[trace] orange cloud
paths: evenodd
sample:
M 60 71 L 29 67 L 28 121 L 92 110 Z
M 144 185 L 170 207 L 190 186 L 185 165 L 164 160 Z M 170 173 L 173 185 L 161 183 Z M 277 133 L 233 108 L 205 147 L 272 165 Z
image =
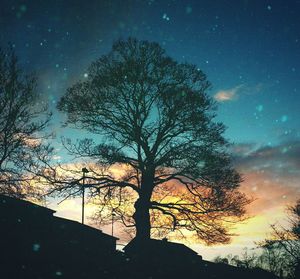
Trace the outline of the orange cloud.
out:
M 214 96 L 215 100 L 217 100 L 219 102 L 231 101 L 237 99 L 238 97 L 237 92 L 241 89 L 242 85 L 240 85 L 233 88 L 225 90 L 221 90 L 217 92 Z

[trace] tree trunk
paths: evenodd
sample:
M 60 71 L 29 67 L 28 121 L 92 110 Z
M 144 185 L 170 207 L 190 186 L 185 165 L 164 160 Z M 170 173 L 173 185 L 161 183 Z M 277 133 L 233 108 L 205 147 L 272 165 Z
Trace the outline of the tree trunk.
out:
M 133 217 L 135 221 L 136 231 L 136 239 L 143 241 L 150 239 L 151 226 L 150 219 L 150 212 L 149 212 L 151 205 L 151 198 L 154 185 L 154 171 L 146 171 L 142 176 L 141 183 L 141 187 L 139 197 L 134 206 L 135 210 Z
M 151 224 L 150 223 L 150 215 L 149 211 L 150 207 L 150 201 L 142 197 L 140 197 L 135 203 L 135 212 L 133 216 L 134 220 L 135 220 L 136 232 L 136 237 L 138 240 L 142 240 L 142 241 L 150 239 Z

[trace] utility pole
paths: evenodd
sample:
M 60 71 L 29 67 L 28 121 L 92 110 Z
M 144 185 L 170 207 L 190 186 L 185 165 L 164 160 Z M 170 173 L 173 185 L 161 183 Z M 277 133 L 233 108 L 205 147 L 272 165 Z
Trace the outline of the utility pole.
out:
M 85 199 L 84 201 L 85 197 L 85 177 L 86 173 L 90 172 L 86 169 L 88 168 L 82 168 L 83 177 L 82 186 L 82 224 L 84 224 L 84 211 Z
M 112 236 L 114 236 L 114 218 L 116 215 L 114 212 L 114 210 L 112 210 L 112 229 L 111 227 L 112 231 Z

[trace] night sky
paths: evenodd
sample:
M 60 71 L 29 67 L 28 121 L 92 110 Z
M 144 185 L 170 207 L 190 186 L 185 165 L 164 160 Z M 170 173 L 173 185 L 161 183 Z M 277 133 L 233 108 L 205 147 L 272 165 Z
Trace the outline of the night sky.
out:
M 14 1 L 0 0 L 0 47 L 6 47 L 9 42 L 13 45 L 23 67 L 28 72 L 34 71 L 38 77 L 40 91 L 54 113 L 51 129 L 56 132 L 57 138 L 54 143 L 58 151 L 57 160 L 61 159 L 60 136 L 75 137 L 75 132 L 70 129 L 61 128 L 60 120 L 64 117 L 55 110 L 56 103 L 70 85 L 79 80 L 85 79 L 87 69 L 90 63 L 109 51 L 113 42 L 120 38 L 125 39 L 130 36 L 160 43 L 175 60 L 193 63 L 206 73 L 213 86 L 209 93 L 218 102 L 218 119 L 228 127 L 225 136 L 236 145 L 233 150 L 237 167 L 244 175 L 243 190 L 257 199 L 249 210 L 255 217 L 246 225 L 237 229 L 241 236 L 234 244 L 244 246 L 260 238 L 268 229 L 269 223 L 284 217 L 284 207 L 300 196 L 300 86 L 299 82 L 300 64 L 300 1 L 292 0 L 202 0 L 195 1 L 171 0 L 159 1 L 151 0 L 145 1 L 139 0 L 57 1 Z M 74 217 L 67 207 L 61 209 L 66 216 Z

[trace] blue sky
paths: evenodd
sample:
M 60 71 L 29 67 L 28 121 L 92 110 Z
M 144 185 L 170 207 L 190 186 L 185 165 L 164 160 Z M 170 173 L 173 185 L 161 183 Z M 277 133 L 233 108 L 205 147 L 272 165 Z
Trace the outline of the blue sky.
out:
M 236 91 L 232 99 L 219 104 L 219 120 L 223 121 L 228 128 L 226 135 L 234 142 L 257 141 L 263 144 L 275 144 L 283 134 L 299 134 L 298 107 L 300 103 L 299 90 L 299 74 L 300 54 L 299 50 L 300 26 L 297 16 L 300 9 L 299 1 L 267 1 L 263 0 L 245 1 L 148 1 L 91 1 L 87 4 L 81 1 L 1 1 L 0 37 L 2 46 L 10 42 L 14 45 L 18 54 L 26 70 L 38 72 L 40 89 L 52 104 L 54 111 L 55 103 L 64 93 L 67 87 L 79 79 L 84 79 L 84 73 L 91 62 L 107 52 L 114 40 L 130 36 L 159 42 L 174 59 L 196 64 L 206 73 L 213 86 L 210 92 L 212 96 L 221 91 Z

